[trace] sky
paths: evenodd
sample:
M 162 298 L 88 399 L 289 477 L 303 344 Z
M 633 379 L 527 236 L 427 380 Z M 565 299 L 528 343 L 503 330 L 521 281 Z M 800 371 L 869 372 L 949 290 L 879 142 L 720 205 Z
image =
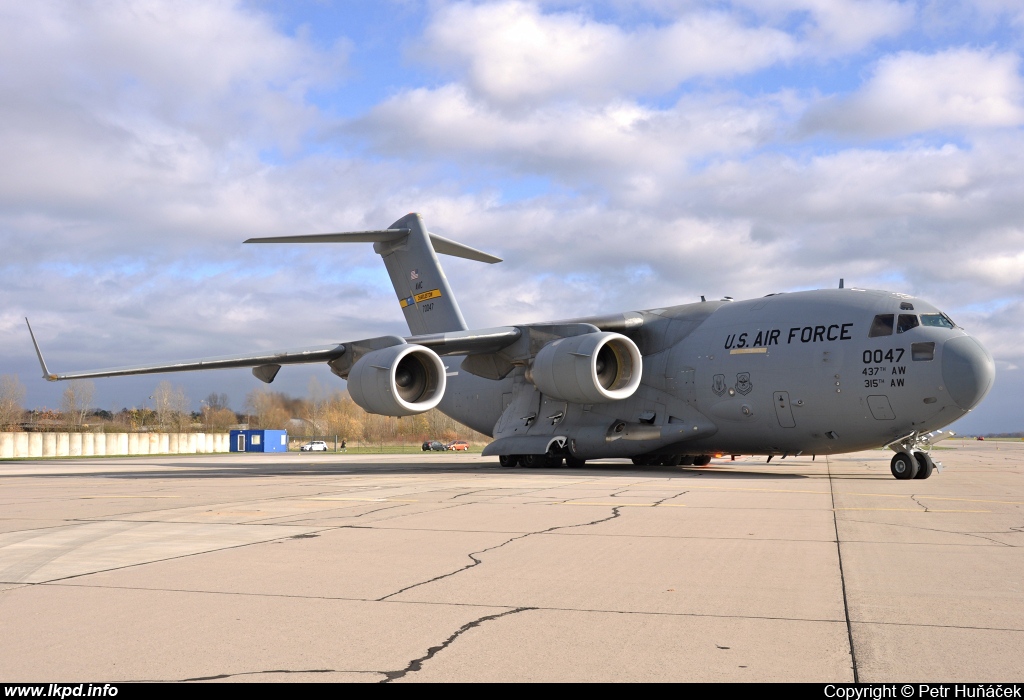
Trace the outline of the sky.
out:
M 30 408 L 59 407 L 63 384 L 43 382 L 23 319 L 28 315 L 53 372 L 289 348 L 408 332 L 383 267 L 369 245 L 243 246 L 246 237 L 384 228 L 408 212 L 418 211 L 432 231 L 504 258 L 495 266 L 443 256 L 442 263 L 471 328 L 665 306 L 727 296 L 741 298 L 845 284 L 908 293 L 935 303 L 987 346 L 996 359 L 997 383 L 986 401 L 955 427 L 968 433 L 1024 430 L 1017 398 L 1024 390 L 1024 9 L 1017 0 L 654 0 L 593 2 L 304 1 L 118 0 L 69 2 L 0 0 L 0 374 L 18 374 Z M 211 392 L 226 393 L 236 410 L 261 383 L 245 369 L 96 380 L 96 408 L 142 407 L 165 378 L 184 388 L 194 408 Z M 344 386 L 324 366 L 284 367 L 271 389 L 304 396 L 313 380 L 325 388 Z

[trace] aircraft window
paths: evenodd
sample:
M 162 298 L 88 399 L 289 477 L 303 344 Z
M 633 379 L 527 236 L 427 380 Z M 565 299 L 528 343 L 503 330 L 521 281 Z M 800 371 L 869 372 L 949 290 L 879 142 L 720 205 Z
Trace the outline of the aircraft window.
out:
M 900 306 L 901 311 L 902 310 L 914 310 L 914 307 L 912 303 L 908 302 L 902 302 Z
M 900 314 L 897 325 L 897 333 L 902 333 L 910 330 L 918 326 L 919 322 L 916 315 L 908 314 Z
M 869 337 L 876 337 L 892 335 L 894 318 L 894 314 L 882 314 L 875 317 L 869 331 Z
M 942 314 L 938 313 L 932 314 L 921 314 L 921 322 L 922 326 L 931 327 L 954 328 L 954 324 L 946 317 Z
M 935 342 L 922 342 L 920 343 L 912 343 L 911 348 L 913 361 L 930 361 L 934 359 L 934 352 Z

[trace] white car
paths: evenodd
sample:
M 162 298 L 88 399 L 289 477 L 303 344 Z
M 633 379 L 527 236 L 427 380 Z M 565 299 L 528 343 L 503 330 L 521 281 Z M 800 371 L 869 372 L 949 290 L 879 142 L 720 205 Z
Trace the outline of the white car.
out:
M 300 451 L 328 451 L 328 447 L 325 441 L 312 441 L 300 447 Z

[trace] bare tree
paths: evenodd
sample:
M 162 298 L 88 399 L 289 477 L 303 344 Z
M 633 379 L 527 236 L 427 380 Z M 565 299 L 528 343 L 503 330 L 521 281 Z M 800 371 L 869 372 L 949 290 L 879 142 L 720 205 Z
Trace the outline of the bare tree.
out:
M 0 380 L 0 429 L 9 430 L 18 428 L 23 416 L 22 403 L 25 397 L 26 390 L 19 380 L 16 375 L 1 375 Z
M 327 397 L 326 392 L 316 377 L 311 377 L 307 387 L 308 400 L 306 404 L 305 417 L 308 422 L 313 433 L 323 435 L 328 429 L 328 423 L 333 397 Z
M 222 393 L 211 392 L 204 401 L 205 405 L 214 411 L 225 409 L 229 409 L 229 403 L 228 396 Z
M 188 401 L 183 389 L 167 381 L 162 381 L 157 386 L 153 394 L 154 408 L 158 424 L 162 430 L 171 430 L 175 432 L 185 431 L 191 423 L 191 418 L 188 412 Z
M 214 392 L 208 395 L 202 403 L 202 423 L 205 432 L 220 432 L 228 430 L 238 423 L 237 415 L 229 408 L 228 395 Z
M 332 395 L 326 406 L 324 418 L 326 434 L 339 436 L 345 440 L 361 439 L 364 429 L 364 423 L 368 416 L 365 412 L 354 403 L 347 393 L 339 391 Z
M 246 409 L 249 415 L 249 427 L 256 429 L 286 429 L 291 416 L 285 405 L 293 402 L 289 398 L 279 393 L 265 391 L 261 389 L 257 389 L 248 394 L 246 402 Z
M 61 404 L 65 423 L 72 429 L 80 429 L 84 421 L 85 415 L 89 410 L 94 394 L 94 383 L 86 380 L 72 380 L 68 385 L 63 394 Z

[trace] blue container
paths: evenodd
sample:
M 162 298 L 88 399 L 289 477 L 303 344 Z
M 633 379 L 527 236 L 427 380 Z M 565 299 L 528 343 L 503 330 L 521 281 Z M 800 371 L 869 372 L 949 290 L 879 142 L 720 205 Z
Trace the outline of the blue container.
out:
M 288 448 L 288 442 L 287 431 L 283 430 L 230 430 L 230 452 L 286 452 Z

